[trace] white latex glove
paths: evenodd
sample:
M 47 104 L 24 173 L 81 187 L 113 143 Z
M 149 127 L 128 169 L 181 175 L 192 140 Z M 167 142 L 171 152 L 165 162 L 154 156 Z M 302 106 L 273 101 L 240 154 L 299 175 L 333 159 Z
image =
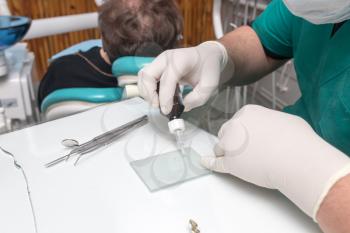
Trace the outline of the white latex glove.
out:
M 215 148 L 216 158 L 206 156 L 202 160 L 202 164 L 212 170 L 219 172 L 231 174 L 256 185 L 272 189 L 277 189 L 292 201 L 308 215 L 316 221 L 316 215 L 320 205 L 328 192 L 335 182 L 350 172 L 350 159 L 344 154 L 330 145 L 317 135 L 309 125 L 303 119 L 296 116 L 254 105 L 248 105 L 243 108 L 229 121 L 223 125 L 219 133 L 219 142 Z
M 177 49 L 165 51 L 159 56 L 149 65 L 148 65 L 139 72 L 139 77 L 138 84 L 140 95 L 155 107 L 161 107 L 163 114 L 168 114 L 172 109 L 174 93 L 177 85 L 180 81 L 189 84 L 193 87 L 193 91 L 188 94 L 184 100 L 185 112 L 197 107 L 203 105 L 210 97 L 217 88 L 219 84 L 220 76 L 221 72 L 227 64 L 228 57 L 227 52 L 224 46 L 218 42 L 214 41 L 208 41 L 196 47 Z M 159 98 L 157 92 L 157 84 L 160 80 Z

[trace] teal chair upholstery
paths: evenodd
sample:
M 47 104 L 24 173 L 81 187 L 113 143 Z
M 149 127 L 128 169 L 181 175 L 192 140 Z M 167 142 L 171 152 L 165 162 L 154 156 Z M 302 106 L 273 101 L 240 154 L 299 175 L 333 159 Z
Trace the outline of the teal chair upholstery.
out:
M 137 75 L 140 70 L 146 65 L 151 63 L 155 58 L 153 57 L 143 57 L 129 56 L 125 56 L 127 57 L 122 57 L 116 60 L 112 65 L 112 72 L 114 76 L 119 77 L 123 75 Z
M 111 102 L 122 99 L 123 89 L 121 88 L 66 88 L 64 89 L 56 90 L 47 96 L 43 101 L 41 107 L 41 111 L 44 112 L 51 106 L 58 103 L 68 101 L 79 101 L 93 103 L 106 103 Z

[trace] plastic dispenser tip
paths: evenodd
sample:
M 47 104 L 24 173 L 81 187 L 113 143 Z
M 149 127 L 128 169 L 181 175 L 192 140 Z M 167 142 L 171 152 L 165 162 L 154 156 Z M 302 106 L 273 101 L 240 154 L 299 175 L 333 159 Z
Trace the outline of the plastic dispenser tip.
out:
M 176 139 L 176 143 L 178 148 L 181 152 L 183 154 L 185 154 L 185 145 L 183 140 L 183 136 L 185 129 L 185 124 L 183 119 L 181 119 L 181 116 L 184 111 L 185 108 L 182 101 L 182 96 L 179 85 L 177 85 L 173 99 L 173 104 L 172 109 L 170 113 L 165 116 L 167 116 L 169 120 L 168 125 L 170 133 L 174 135 Z M 158 82 L 157 88 L 157 92 L 159 92 L 159 84 Z
M 183 119 L 178 118 L 176 119 L 170 120 L 168 123 L 169 130 L 171 134 L 175 135 L 176 141 L 177 146 L 179 150 L 180 150 L 182 154 L 185 154 L 185 145 L 183 139 L 183 134 L 185 130 L 185 124 Z

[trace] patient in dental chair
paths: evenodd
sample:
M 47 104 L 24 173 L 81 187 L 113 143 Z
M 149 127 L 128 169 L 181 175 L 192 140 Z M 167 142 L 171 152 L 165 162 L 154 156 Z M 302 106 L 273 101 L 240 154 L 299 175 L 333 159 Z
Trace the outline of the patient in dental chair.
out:
M 40 106 L 45 97 L 56 90 L 67 88 L 79 88 L 84 87 L 99 88 L 118 87 L 118 79 L 111 74 L 111 63 L 120 57 L 127 56 L 133 56 L 154 57 L 158 55 L 163 51 L 177 47 L 180 36 L 182 32 L 182 18 L 180 13 L 174 0 L 107 0 L 99 7 L 99 27 L 101 32 L 102 42 L 102 47 L 94 47 L 85 52 L 80 52 L 58 58 L 51 63 L 46 73 L 39 86 L 38 100 Z

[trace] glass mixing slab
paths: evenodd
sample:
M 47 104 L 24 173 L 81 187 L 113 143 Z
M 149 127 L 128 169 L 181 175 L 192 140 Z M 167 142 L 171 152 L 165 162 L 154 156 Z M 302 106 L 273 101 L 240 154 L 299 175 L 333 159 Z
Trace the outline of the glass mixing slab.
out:
M 141 160 L 133 161 L 130 163 L 132 167 L 141 179 L 151 192 L 159 190 L 173 185 L 182 183 L 186 181 L 194 179 L 211 173 L 212 172 L 205 168 L 200 165 L 200 155 L 195 151 L 191 148 L 185 148 L 185 154 L 183 154 L 179 151 L 173 151 L 143 159 Z

